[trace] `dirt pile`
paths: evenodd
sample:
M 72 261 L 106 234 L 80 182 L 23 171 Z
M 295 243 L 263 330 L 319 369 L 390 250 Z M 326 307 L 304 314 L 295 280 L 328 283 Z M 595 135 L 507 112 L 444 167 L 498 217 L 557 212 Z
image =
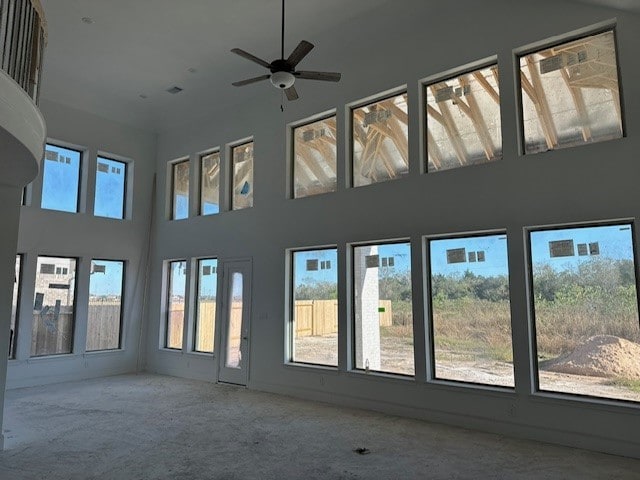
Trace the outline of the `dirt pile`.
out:
M 590 338 L 572 352 L 564 356 L 539 364 L 542 369 L 555 372 L 588 376 L 607 377 L 616 377 L 640 380 L 640 344 L 635 343 L 619 337 L 607 335 L 598 335 Z

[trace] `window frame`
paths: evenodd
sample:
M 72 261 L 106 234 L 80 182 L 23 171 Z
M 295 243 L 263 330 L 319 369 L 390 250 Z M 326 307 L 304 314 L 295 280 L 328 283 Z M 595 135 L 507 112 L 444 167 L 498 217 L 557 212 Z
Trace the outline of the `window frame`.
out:
M 187 272 L 188 264 L 188 259 L 184 258 L 183 259 L 165 260 L 166 272 L 166 283 L 164 291 L 165 298 L 164 305 L 165 312 L 163 316 L 164 330 L 162 337 L 161 348 L 162 350 L 174 352 L 182 352 L 184 349 L 184 332 L 186 328 L 188 296 L 188 286 L 189 280 Z M 171 300 L 171 293 L 173 284 L 171 280 L 171 266 L 175 263 L 185 263 L 185 282 L 184 309 L 182 318 L 183 330 L 183 337 L 181 341 L 181 347 L 177 348 L 169 347 L 169 324 L 171 309 L 170 310 Z
M 10 337 L 8 360 L 15 360 L 17 357 L 18 334 L 20 329 L 20 316 L 23 282 L 24 276 L 25 254 L 21 253 L 16 253 L 16 261 L 19 266 L 19 272 L 17 280 L 16 278 L 17 286 L 16 296 L 14 299 L 16 306 L 14 327 L 12 339 Z
M 46 160 L 43 156 L 42 165 L 42 175 L 40 183 L 40 201 L 39 207 L 42 210 L 72 214 L 76 214 L 81 213 L 82 205 L 82 196 L 84 192 L 84 178 L 83 178 L 85 167 L 87 153 L 87 149 L 82 147 L 69 144 L 61 141 L 51 140 L 47 138 L 45 144 L 43 155 L 46 155 L 47 146 L 52 146 L 58 148 L 72 151 L 78 153 L 79 157 L 78 174 L 78 181 L 75 210 L 71 211 L 48 208 L 43 206 L 44 196 L 44 184 L 46 165 Z M 24 205 L 27 206 L 25 194 L 24 201 Z
M 500 62 L 497 54 L 439 73 L 424 78 L 419 81 L 419 91 L 420 111 L 419 120 L 420 136 L 421 174 L 429 175 L 464 167 L 472 167 L 481 165 L 490 164 L 504 160 L 504 125 L 502 111 L 502 97 L 500 85 L 502 82 L 503 77 L 499 75 L 498 80 L 498 93 L 500 100 L 498 108 L 500 113 L 501 154 L 500 157 L 490 161 L 485 161 L 478 163 L 463 165 L 455 168 L 441 169 L 430 171 L 428 166 L 429 162 L 429 154 L 428 152 L 429 144 L 427 136 L 428 122 L 427 105 L 427 88 L 431 85 L 440 82 L 444 82 L 456 79 L 457 77 L 495 66 L 500 73 Z
M 287 154 L 289 170 L 287 176 L 287 191 L 289 199 L 298 200 L 302 198 L 313 197 L 338 192 L 338 173 L 339 169 L 338 158 L 338 139 L 340 132 L 337 124 L 338 117 L 336 108 L 306 118 L 288 125 L 287 131 L 288 139 L 287 141 L 288 155 Z M 296 167 L 296 162 L 295 133 L 298 128 L 302 128 L 311 124 L 324 121 L 335 117 L 336 125 L 336 182 L 335 189 L 317 194 L 302 196 L 304 197 L 296 197 L 296 184 L 295 179 Z
M 170 178 L 168 183 L 169 189 L 169 221 L 176 221 L 185 220 L 190 218 L 189 214 L 191 197 L 190 193 L 191 187 L 191 159 L 187 156 L 182 158 L 168 162 Z M 186 164 L 189 166 L 189 183 L 187 207 L 187 215 L 183 218 L 176 218 L 175 211 L 176 205 L 175 182 L 175 168 L 179 165 Z
M 96 186 L 97 184 L 97 175 L 98 173 L 97 166 L 100 159 L 106 160 L 119 163 L 124 166 L 124 181 L 123 185 L 122 208 L 121 217 L 112 217 L 96 215 L 95 210 L 97 194 L 97 188 L 94 189 L 94 193 L 93 216 L 100 218 L 104 218 L 114 220 L 126 220 L 129 214 L 128 209 L 129 196 L 128 194 L 130 169 L 129 165 L 131 161 L 118 158 L 114 155 L 102 154 L 99 151 L 96 157 Z
M 82 260 L 80 257 L 69 256 L 51 255 L 44 253 L 36 255 L 36 273 L 34 287 L 34 303 L 35 301 L 35 291 L 38 275 L 43 275 L 37 268 L 37 262 L 39 258 L 62 259 L 75 261 L 74 276 L 73 303 L 73 310 L 72 308 L 73 319 L 71 331 L 70 352 L 39 355 L 33 355 L 31 351 L 29 357 L 30 360 L 43 358 L 67 356 L 76 354 L 77 313 L 78 304 L 77 299 L 79 279 L 78 276 Z M 33 340 L 33 327 L 31 333 Z M 47 276 L 51 274 L 43 274 Z
M 335 250 L 337 259 L 336 264 L 336 283 L 338 291 L 338 296 L 337 300 L 339 303 L 339 286 L 340 282 L 339 253 L 339 249 L 337 244 L 332 245 L 310 246 L 287 249 L 287 253 L 286 257 L 288 265 L 287 272 L 287 290 L 285 324 L 285 365 L 288 365 L 301 367 L 326 369 L 332 371 L 338 371 L 340 364 L 339 344 L 340 340 L 340 306 L 338 302 L 338 327 L 336 347 L 337 364 L 333 365 L 300 361 L 294 360 L 295 345 L 295 253 L 304 252 L 309 252 L 325 250 Z
M 119 323 L 118 346 L 117 348 L 102 349 L 96 350 L 90 350 L 86 349 L 87 337 L 85 340 L 85 353 L 95 353 L 115 351 L 123 350 L 123 341 L 124 313 L 126 288 L 127 262 L 126 260 L 119 260 L 100 258 L 91 258 L 91 262 L 97 261 L 108 262 L 118 262 L 122 264 L 122 274 L 121 285 Z M 91 277 L 89 277 L 89 297 L 90 299 L 91 281 Z M 88 316 L 87 318 L 87 327 L 88 325 Z
M 218 309 L 218 290 L 220 277 L 219 260 L 215 255 L 211 257 L 198 257 L 193 259 L 196 267 L 194 296 L 194 315 L 192 328 L 193 336 L 190 352 L 201 355 L 216 356 L 216 334 L 218 323 L 218 315 L 220 312 Z M 215 309 L 216 315 L 214 319 L 214 336 L 212 350 L 211 352 L 199 350 L 197 349 L 200 305 L 200 287 L 201 283 L 200 278 L 200 273 L 201 261 L 214 260 L 216 261 L 216 299 L 215 303 L 216 311 Z
M 622 81 L 617 25 L 617 20 L 603 22 L 560 35 L 526 45 L 513 50 L 512 54 L 515 77 L 516 103 L 515 109 L 517 122 L 516 129 L 517 135 L 518 155 L 524 157 L 539 154 L 543 154 L 567 148 L 575 148 L 602 142 L 582 143 L 574 146 L 557 148 L 541 152 L 526 153 L 526 140 L 524 126 L 524 108 L 520 62 L 521 58 L 534 53 L 552 48 L 585 38 L 611 32 L 613 36 L 618 84 L 618 93 L 620 105 L 620 118 L 622 133 L 619 138 L 611 139 L 606 141 L 620 140 L 627 137 L 627 131 L 624 95 Z
M 198 216 L 205 216 L 218 215 L 223 212 L 222 203 L 223 196 L 222 195 L 223 173 L 222 169 L 223 161 L 222 148 L 217 147 L 198 154 L 199 163 L 198 168 L 199 175 L 198 180 L 198 197 L 199 201 L 198 210 Z M 203 186 L 203 161 L 205 157 L 218 153 L 219 172 L 218 177 L 218 213 L 209 213 L 207 214 L 203 213 L 204 209 L 203 195 L 204 191 Z
M 354 150 L 355 143 L 354 134 L 354 110 L 387 100 L 402 95 L 407 95 L 407 103 L 408 115 L 410 115 L 410 106 L 408 84 L 403 85 L 378 93 L 350 103 L 346 104 L 345 108 L 347 137 L 345 142 L 347 150 L 345 158 L 347 162 L 346 168 L 347 174 L 347 189 L 360 188 L 395 180 L 399 180 L 403 178 L 411 175 L 411 155 L 409 155 L 407 170 L 406 174 L 398 178 L 379 181 L 366 185 L 355 186 L 355 182 L 354 163 L 355 159 Z M 409 149 L 412 126 L 410 120 L 407 125 L 408 131 L 407 146 Z
M 509 266 L 509 236 L 506 228 L 480 231 L 460 232 L 423 236 L 423 272 L 425 276 L 424 283 L 424 301 L 427 342 L 427 383 L 450 385 L 467 388 L 490 390 L 513 393 L 517 387 L 515 364 L 516 350 L 514 338 L 513 321 L 511 308 L 512 300 L 512 277 Z M 509 291 L 509 323 L 513 361 L 513 372 L 514 386 L 501 385 L 442 378 L 436 376 L 435 337 L 433 314 L 432 280 L 433 274 L 431 263 L 431 241 L 461 239 L 469 239 L 489 236 L 506 236 L 507 272 Z
M 347 250 L 349 255 L 348 262 L 349 266 L 348 273 L 348 285 L 349 299 L 348 303 L 349 313 L 349 329 L 351 340 L 348 344 L 350 348 L 350 352 L 348 356 L 349 362 L 348 372 L 359 374 L 374 375 L 380 377 L 384 377 L 395 378 L 403 380 L 416 381 L 418 378 L 418 366 L 415 361 L 416 347 L 416 331 L 412 322 L 412 344 L 414 368 L 414 374 L 412 375 L 381 370 L 366 369 L 357 367 L 357 342 L 356 319 L 356 309 L 355 294 L 356 290 L 355 273 L 355 248 L 362 247 L 401 244 L 407 244 L 409 247 L 409 257 L 410 279 L 412 290 L 412 296 L 411 300 L 412 308 L 412 318 L 414 304 L 413 299 L 414 293 L 413 289 L 414 273 L 412 266 L 412 243 L 410 237 L 401 237 L 385 240 L 379 240 L 348 243 Z
M 228 195 L 229 207 L 229 211 L 235 211 L 246 210 L 255 207 L 255 154 L 252 155 L 252 177 L 253 183 L 250 187 L 252 190 L 252 204 L 248 207 L 237 208 L 234 202 L 235 192 L 234 194 L 235 180 L 235 160 L 234 151 L 235 149 L 249 144 L 253 144 L 253 150 L 255 153 L 255 140 L 252 136 L 227 145 L 227 150 L 229 153 L 229 167 L 230 165 L 229 186 L 230 186 Z
M 536 321 L 535 296 L 533 284 L 533 261 L 532 256 L 531 233 L 535 232 L 598 227 L 630 226 L 633 257 L 636 294 L 636 306 L 638 313 L 639 325 L 640 323 L 640 279 L 638 273 L 638 254 L 636 232 L 637 225 L 634 218 L 619 218 L 621 219 L 602 220 L 531 226 L 524 227 L 525 248 L 526 286 L 527 306 L 529 315 L 528 328 L 530 335 L 529 341 L 531 373 L 531 389 L 528 393 L 534 397 L 541 397 L 576 400 L 594 404 L 617 405 L 626 405 L 640 409 L 640 402 L 636 401 L 577 393 L 563 392 L 551 390 L 544 390 L 540 388 Z

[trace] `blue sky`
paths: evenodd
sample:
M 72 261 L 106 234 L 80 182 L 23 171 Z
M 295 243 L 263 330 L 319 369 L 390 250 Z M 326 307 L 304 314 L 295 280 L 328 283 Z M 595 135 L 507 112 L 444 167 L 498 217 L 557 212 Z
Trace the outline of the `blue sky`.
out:
M 104 267 L 104 273 L 100 272 L 95 272 L 90 275 L 90 296 L 115 295 L 122 295 L 122 278 L 124 271 L 124 264 L 120 261 L 114 261 L 92 260 L 92 265 L 102 267 Z
M 461 274 L 467 271 L 479 276 L 488 276 L 507 275 L 508 271 L 507 256 L 507 242 L 505 234 L 448 239 L 430 240 L 430 252 L 432 275 L 450 275 Z M 466 248 L 467 261 L 463 263 L 447 263 L 447 250 L 459 249 Z M 485 254 L 485 262 L 468 262 L 468 252 L 480 252 Z

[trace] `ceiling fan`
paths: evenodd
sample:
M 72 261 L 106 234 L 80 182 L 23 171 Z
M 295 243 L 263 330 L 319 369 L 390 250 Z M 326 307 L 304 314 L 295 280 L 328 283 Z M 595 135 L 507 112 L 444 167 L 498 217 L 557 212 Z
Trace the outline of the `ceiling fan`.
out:
M 285 60 L 284 53 L 285 11 L 285 1 L 282 0 L 281 57 L 269 63 L 237 47 L 230 51 L 236 54 L 269 69 L 270 74 L 266 74 L 256 77 L 232 83 L 236 87 L 247 85 L 269 79 L 276 88 L 283 90 L 288 100 L 290 101 L 298 99 L 299 97 L 294 85 L 297 78 L 302 79 L 336 82 L 340 80 L 342 74 L 334 72 L 297 71 L 296 67 L 308 54 L 314 47 L 312 43 L 302 40 L 289 56 Z

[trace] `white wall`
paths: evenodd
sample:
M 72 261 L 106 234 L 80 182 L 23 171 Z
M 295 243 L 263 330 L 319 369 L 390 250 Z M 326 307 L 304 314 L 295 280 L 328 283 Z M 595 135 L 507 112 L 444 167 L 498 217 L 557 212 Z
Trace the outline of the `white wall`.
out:
M 43 99 L 40 106 L 47 124 L 49 141 L 65 143 L 86 149 L 83 159 L 82 178 L 81 213 L 74 214 L 40 209 L 42 171 L 31 185 L 27 197 L 28 205 L 21 208 L 17 253 L 24 254 L 16 360 L 9 360 L 7 386 L 11 388 L 137 371 L 139 341 L 149 228 L 156 142 L 156 135 L 112 122 L 91 114 L 68 108 Z M 78 257 L 75 330 L 73 354 L 38 358 L 30 358 L 32 318 L 37 255 Z M 124 306 L 123 348 L 118 351 L 85 353 L 89 272 L 92 258 L 126 260 Z M 129 218 L 125 222 L 92 216 L 95 187 L 96 163 L 97 151 L 133 161 L 130 173 L 133 183 L 129 185 L 129 191 L 133 193 Z
M 248 102 L 232 110 L 216 111 L 213 105 L 211 117 L 159 135 L 155 239 L 149 305 L 146 366 L 149 371 L 216 381 L 215 361 L 212 357 L 158 349 L 162 319 L 162 263 L 165 259 L 212 255 L 222 258 L 253 257 L 253 291 L 249 388 L 356 406 L 632 456 L 640 456 L 640 406 L 588 401 L 553 395 L 533 395 L 523 228 L 527 226 L 637 217 L 640 213 L 637 191 L 640 111 L 633 99 L 640 98 L 640 65 L 637 61 L 637 47 L 640 43 L 640 19 L 635 15 L 559 2 L 515 2 L 503 0 L 443 2 L 394 1 L 355 21 L 337 26 L 324 37 L 308 38 L 322 49 L 324 40 L 344 38 L 331 65 L 315 65 L 311 54 L 304 67 L 343 71 L 340 85 L 299 82 L 300 100 L 279 109 L 280 95 L 266 84 L 246 88 Z M 488 388 L 427 383 L 422 268 L 422 235 L 503 229 L 508 233 L 516 392 L 497 391 Z M 514 49 L 616 17 L 627 135 L 625 139 L 524 157 L 518 153 L 517 139 Z M 287 200 L 285 125 L 323 111 L 338 109 L 338 132 L 345 132 L 345 104 L 404 84 L 408 86 L 410 109 L 410 174 L 403 179 L 356 189 L 346 189 L 345 135 L 338 142 L 338 192 L 299 200 Z M 416 381 L 348 371 L 348 331 L 346 267 L 348 242 L 411 238 L 412 254 Z M 421 174 L 419 80 L 497 54 L 500 68 L 504 159 L 493 163 L 427 175 Z M 340 368 L 336 370 L 283 365 L 285 328 L 285 248 L 337 244 L 339 255 Z M 255 140 L 255 208 L 173 222 L 165 221 L 167 161 L 210 149 L 252 135 Z M 198 199 L 192 198 L 193 212 Z

